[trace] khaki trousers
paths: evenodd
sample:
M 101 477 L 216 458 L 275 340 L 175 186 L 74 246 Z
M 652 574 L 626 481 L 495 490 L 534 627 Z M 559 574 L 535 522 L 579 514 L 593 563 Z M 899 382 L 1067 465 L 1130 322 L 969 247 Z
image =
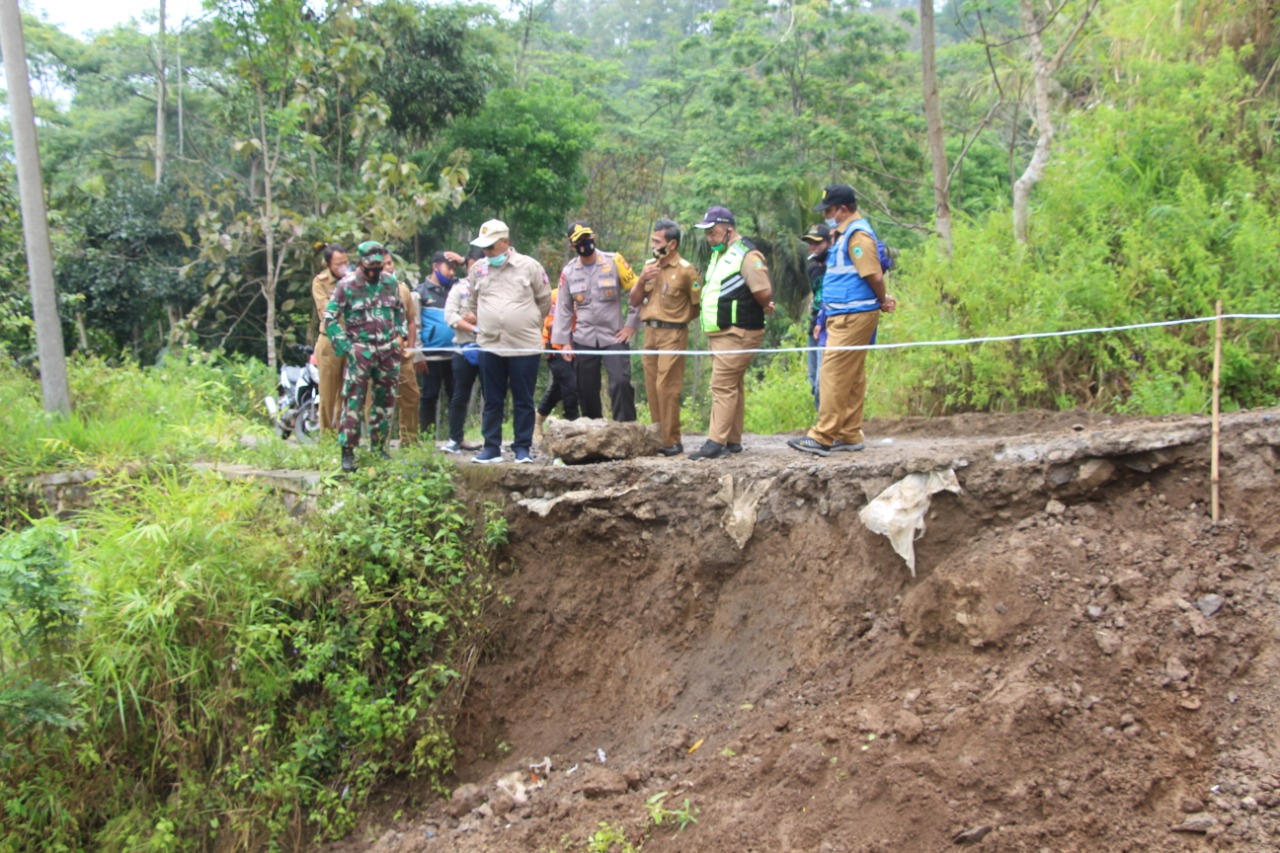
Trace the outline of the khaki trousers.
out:
M 719 354 L 726 350 L 757 349 L 763 341 L 764 330 L 747 330 L 734 326 L 727 331 L 708 336 L 709 347 L 712 352 L 712 375 L 711 379 L 712 405 L 708 439 L 720 444 L 740 443 L 742 438 L 745 403 L 744 375 L 754 356 L 755 352 Z
M 686 355 L 643 355 L 642 360 L 646 389 L 652 422 L 660 424 L 663 446 L 670 447 L 681 443 L 681 397 L 685 371 Z M 687 350 L 689 335 L 688 328 L 673 329 L 646 327 L 644 334 L 644 348 L 652 350 Z
M 819 377 L 819 391 L 820 407 L 816 426 L 808 432 L 808 436 L 828 446 L 836 440 L 848 443 L 859 443 L 863 441 L 862 429 L 866 386 L 865 366 L 867 350 L 841 351 L 830 348 L 844 346 L 864 346 L 870 344 L 878 324 L 879 310 L 861 313 L 836 315 L 827 319 L 828 336 Z
M 419 411 L 420 391 L 412 355 L 401 359 L 397 393 L 397 404 L 399 408 L 399 437 L 401 446 L 406 446 L 417 441 L 419 434 Z
M 319 420 L 322 434 L 336 432 L 341 415 L 343 382 L 346 359 L 335 355 L 330 339 L 324 334 L 317 336 L 314 352 L 316 356 L 319 375 Z

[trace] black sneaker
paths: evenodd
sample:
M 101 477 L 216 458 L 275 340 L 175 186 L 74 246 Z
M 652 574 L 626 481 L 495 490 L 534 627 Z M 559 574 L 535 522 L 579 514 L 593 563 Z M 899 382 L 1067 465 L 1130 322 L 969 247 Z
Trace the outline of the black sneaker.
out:
M 729 451 L 726 446 L 708 439 L 698 451 L 689 455 L 689 458 L 694 460 L 705 459 L 716 459 L 725 457 L 729 455 Z
M 831 448 L 831 452 L 856 452 L 865 450 L 865 444 L 862 442 L 851 443 L 835 440 Z
M 729 453 L 737 454 L 743 452 L 744 448 L 742 444 L 730 442 L 725 445 Z
M 661 448 L 660 452 L 663 456 L 672 457 L 682 454 L 684 450 L 683 444 L 679 442 L 671 446 Z
M 356 469 L 356 467 L 353 448 L 343 447 L 341 453 L 341 468 L 344 473 L 353 473 Z
M 831 451 L 831 447 L 827 446 L 808 436 L 799 438 L 795 438 L 788 440 L 787 444 L 792 448 L 799 451 L 815 454 L 824 457 L 830 456 Z

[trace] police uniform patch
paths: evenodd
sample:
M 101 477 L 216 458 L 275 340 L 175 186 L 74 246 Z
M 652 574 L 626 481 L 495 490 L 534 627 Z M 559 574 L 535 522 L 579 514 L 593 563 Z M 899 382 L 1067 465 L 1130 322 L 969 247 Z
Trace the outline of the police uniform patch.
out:
M 863 256 L 863 251 L 861 247 L 854 247 L 852 251 L 854 257 L 859 258 Z

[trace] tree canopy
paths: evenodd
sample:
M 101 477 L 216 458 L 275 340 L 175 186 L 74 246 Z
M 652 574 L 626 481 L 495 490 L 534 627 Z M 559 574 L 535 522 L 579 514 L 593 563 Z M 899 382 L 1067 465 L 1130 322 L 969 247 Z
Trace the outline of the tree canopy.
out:
M 220 349 L 273 359 L 280 343 L 306 336 L 315 242 L 388 240 L 412 277 L 436 249 L 461 249 L 484 218 L 506 218 L 522 249 L 558 266 L 565 221 L 585 217 L 612 248 L 642 257 L 652 221 L 664 215 L 688 224 L 710 204 L 725 204 L 767 252 L 780 299 L 797 319 L 807 291 L 802 234 L 825 183 L 852 183 L 864 213 L 904 258 L 891 283 L 905 298 L 888 333 L 905 339 L 1070 327 L 1207 312 L 1218 296 L 1235 309 L 1264 305 L 1275 284 L 1278 37 L 1266 3 L 1181 5 L 1166 28 L 1148 24 L 1171 13 L 1155 0 L 948 2 L 930 15 L 937 61 L 922 64 L 921 16 L 912 4 L 745 0 L 526 0 L 506 6 L 333 0 L 322 7 L 271 0 L 208 0 L 206 15 L 157 34 L 126 25 L 80 40 L 28 15 L 26 21 L 68 340 L 74 348 L 149 361 L 173 344 Z M 1029 405 L 1203 406 L 1202 328 L 1149 335 L 903 354 L 883 405 L 900 412 Z M 3 347 L 20 361 L 32 351 L 11 181 L 0 176 L 0 256 Z M 1228 386 L 1241 406 L 1280 392 L 1272 331 L 1241 325 L 1228 343 Z M 940 145 L 931 148 L 922 92 L 935 67 Z M 947 222 L 939 220 L 937 181 L 945 180 Z

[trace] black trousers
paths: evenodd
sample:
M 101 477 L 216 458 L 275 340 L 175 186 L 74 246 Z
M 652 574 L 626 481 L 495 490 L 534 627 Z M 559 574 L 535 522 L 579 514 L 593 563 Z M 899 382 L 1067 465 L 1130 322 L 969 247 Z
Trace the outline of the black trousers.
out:
M 575 354 L 574 361 L 580 404 L 583 416 L 597 419 L 603 417 L 600 391 L 602 365 L 608 378 L 608 390 L 613 421 L 628 422 L 637 420 L 631 376 L 630 349 L 629 344 L 615 342 L 609 345 L 591 346 L 581 345 L 582 349 L 618 351 L 618 355 L 585 355 Z M 575 341 L 575 348 L 581 346 Z
M 548 357 L 548 364 L 551 376 L 551 380 L 537 408 L 537 412 L 544 417 L 548 416 L 558 403 L 563 403 L 564 417 L 569 420 L 575 420 L 580 416 L 578 391 L 574 363 L 566 360 L 557 353 Z
M 441 434 L 437 429 L 438 403 L 443 389 L 447 401 L 452 399 L 454 384 L 452 360 L 433 360 L 426 362 L 427 373 L 417 373 L 421 395 L 419 403 L 419 427 L 422 435 L 433 438 Z

